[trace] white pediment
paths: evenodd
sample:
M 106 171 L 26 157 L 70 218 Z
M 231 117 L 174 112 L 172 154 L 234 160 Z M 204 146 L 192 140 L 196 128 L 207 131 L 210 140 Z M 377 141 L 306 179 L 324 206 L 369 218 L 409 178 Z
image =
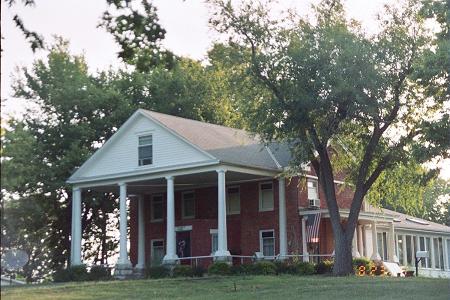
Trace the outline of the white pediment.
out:
M 93 178 L 119 174 L 138 172 L 155 169 L 166 167 L 196 163 L 213 159 L 211 155 L 191 144 L 170 130 L 154 120 L 137 111 L 130 118 L 103 146 L 72 175 L 69 181 L 87 178 Z M 138 166 L 138 146 L 139 136 L 143 135 L 152 135 L 153 143 L 153 161 L 152 165 Z

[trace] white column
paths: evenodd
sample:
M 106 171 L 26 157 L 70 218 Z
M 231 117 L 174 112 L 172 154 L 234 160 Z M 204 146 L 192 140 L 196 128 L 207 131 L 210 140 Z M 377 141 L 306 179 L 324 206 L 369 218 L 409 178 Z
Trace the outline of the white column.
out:
M 375 261 L 381 261 L 381 258 L 378 252 L 378 243 L 377 236 L 376 223 L 374 220 L 371 225 L 372 235 L 372 255 L 371 259 Z
M 307 247 L 306 234 L 306 220 L 307 216 L 305 215 L 303 216 L 302 217 L 302 242 L 303 256 L 303 260 L 304 262 L 308 262 L 309 260 L 309 255 Z
M 287 254 L 287 235 L 286 228 L 287 224 L 286 217 L 286 210 L 285 187 L 285 178 L 280 177 L 278 181 L 279 183 L 279 237 L 280 241 L 279 248 L 280 252 L 279 253 L 280 259 L 284 259 Z
M 119 253 L 119 258 L 117 264 L 123 267 L 127 267 L 131 265 L 128 257 L 127 244 L 127 239 L 128 241 L 127 234 L 128 234 L 127 229 L 127 187 L 126 183 L 119 183 L 120 195 L 119 201 L 120 211 L 120 215 L 119 224 L 120 230 Z
M 358 246 L 358 250 L 361 256 L 364 256 L 364 252 L 363 237 L 363 231 L 362 229 L 363 225 L 357 225 L 357 230 Z
M 218 249 L 215 253 L 216 259 L 226 259 L 230 254 L 227 247 L 227 234 L 226 211 L 226 197 L 225 174 L 226 170 L 221 169 L 217 170 L 218 175 Z
M 450 261 L 448 260 L 449 256 L 448 254 L 450 250 L 447 246 L 447 239 L 443 238 L 442 239 L 443 244 L 444 258 L 444 268 L 445 270 L 449 270 L 450 268 Z M 417 242 L 416 245 L 419 245 Z
M 403 260 L 402 262 L 403 266 L 407 266 L 408 262 L 407 264 L 407 253 L 406 236 L 404 235 L 402 235 L 402 242 L 403 256 Z
M 434 237 L 430 237 L 431 245 L 431 250 L 429 256 L 430 254 L 431 262 L 431 268 L 436 268 L 435 253 L 436 250 L 438 250 L 434 248 Z
M 143 269 L 145 268 L 145 229 L 144 208 L 144 200 L 142 196 L 140 195 L 137 200 L 138 200 L 138 259 L 137 263 L 136 268 Z
M 389 252 L 389 260 L 392 262 L 399 262 L 398 258 L 395 252 L 395 237 L 394 224 L 393 222 L 389 224 L 388 245 L 389 244 L 388 248 Z
M 352 241 L 352 257 L 359 258 L 361 257 L 359 250 L 358 252 L 357 241 L 357 231 L 355 227 L 353 238 Z
M 167 214 L 166 237 L 166 254 L 163 259 L 163 264 L 173 264 L 177 262 L 178 257 L 176 253 L 176 244 L 175 221 L 175 213 L 174 190 L 174 178 L 175 177 L 171 176 L 166 177 L 167 185 Z
M 73 188 L 72 199 L 72 227 L 73 225 L 72 231 L 73 237 L 72 235 L 71 247 L 73 251 L 71 265 L 75 266 L 76 265 L 82 265 L 81 256 L 81 245 L 82 235 L 81 212 L 81 188 Z

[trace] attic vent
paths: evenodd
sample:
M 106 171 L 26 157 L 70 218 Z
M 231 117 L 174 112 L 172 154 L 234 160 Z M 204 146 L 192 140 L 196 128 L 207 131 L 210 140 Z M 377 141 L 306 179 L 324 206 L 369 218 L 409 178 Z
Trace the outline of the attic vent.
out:
M 405 218 L 409 221 L 422 225 L 429 225 L 429 223 L 425 221 L 413 218 Z
M 394 218 L 393 221 L 396 222 L 401 222 L 401 220 L 396 218 Z

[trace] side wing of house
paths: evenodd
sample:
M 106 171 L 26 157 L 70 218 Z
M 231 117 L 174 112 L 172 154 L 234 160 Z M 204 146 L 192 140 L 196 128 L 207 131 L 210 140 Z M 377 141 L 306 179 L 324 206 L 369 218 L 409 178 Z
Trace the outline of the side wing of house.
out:
M 125 174 L 146 171 L 150 172 L 157 169 L 166 167 L 192 164 L 210 161 L 215 158 L 191 144 L 161 124 L 145 115 L 137 111 L 102 147 L 75 172 L 68 181 L 71 182 L 91 178 L 101 178 L 107 176 Z M 140 138 L 145 145 L 152 145 L 144 151 L 146 152 L 151 151 L 151 164 L 146 161 L 144 165 L 140 165 L 139 158 L 139 154 Z

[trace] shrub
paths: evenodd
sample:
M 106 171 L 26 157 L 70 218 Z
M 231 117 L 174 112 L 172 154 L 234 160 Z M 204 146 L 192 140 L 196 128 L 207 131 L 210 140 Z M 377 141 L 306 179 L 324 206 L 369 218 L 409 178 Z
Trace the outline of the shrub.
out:
M 155 266 L 151 267 L 147 267 L 145 272 L 147 273 L 145 274 L 147 278 L 153 278 L 153 279 L 169 277 L 170 275 L 170 270 L 167 268 L 163 266 Z
M 334 262 L 330 260 L 326 260 L 319 262 L 315 267 L 315 273 L 318 274 L 327 274 L 332 273 L 333 265 L 334 267 Z
M 294 274 L 301 275 L 311 275 L 315 273 L 315 268 L 314 264 L 307 262 L 300 262 L 293 264 L 293 268 Z
M 231 273 L 231 268 L 229 264 L 225 262 L 216 262 L 212 264 L 211 264 L 208 269 L 208 274 L 215 275 L 230 275 Z
M 253 266 L 252 274 L 257 275 L 272 275 L 276 274 L 276 267 L 274 263 L 273 262 L 265 261 L 259 261 L 261 262 L 256 262 Z
M 173 277 L 193 277 L 193 270 L 191 266 L 185 265 L 177 265 L 173 270 Z
M 80 281 L 85 281 L 89 280 L 89 276 L 85 265 L 80 265 L 76 266 L 72 266 L 66 269 L 57 270 L 53 275 L 53 281 L 56 282 Z
M 53 281 L 56 282 L 68 282 L 72 280 L 71 278 L 71 274 L 69 270 L 67 269 L 60 269 L 56 271 L 55 272 L 53 275 Z
M 104 280 L 108 280 L 112 279 L 111 273 L 109 269 L 107 267 L 99 265 L 95 265 L 91 267 L 88 277 L 89 277 L 89 280 L 96 281 Z
M 203 277 L 206 272 L 206 269 L 204 267 L 200 266 L 197 266 L 192 268 L 192 273 L 194 277 Z
M 281 261 L 277 261 L 273 264 L 275 264 L 275 270 L 277 275 L 282 274 L 295 274 L 295 268 L 293 264 L 289 264 L 288 262 Z
M 352 262 L 355 273 L 357 273 L 360 266 L 364 266 L 366 271 L 366 273 L 370 273 L 371 267 L 375 265 L 374 264 L 371 260 L 364 258 L 354 258 Z

